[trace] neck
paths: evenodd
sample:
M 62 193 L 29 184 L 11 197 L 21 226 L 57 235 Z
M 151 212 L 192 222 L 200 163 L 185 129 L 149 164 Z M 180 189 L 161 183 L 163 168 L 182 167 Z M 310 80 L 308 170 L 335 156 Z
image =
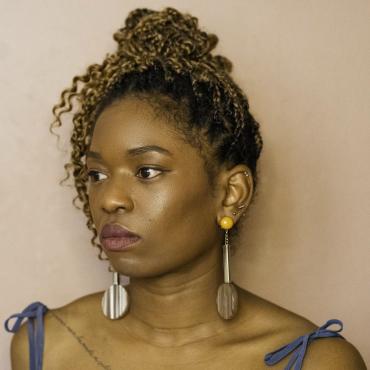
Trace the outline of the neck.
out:
M 175 271 L 159 277 L 140 279 L 132 277 L 127 288 L 130 298 L 130 312 L 124 324 L 130 333 L 162 346 L 175 346 L 212 336 L 225 327 L 225 321 L 219 317 L 216 306 L 217 289 L 223 282 L 222 248 L 212 248 L 197 259 Z

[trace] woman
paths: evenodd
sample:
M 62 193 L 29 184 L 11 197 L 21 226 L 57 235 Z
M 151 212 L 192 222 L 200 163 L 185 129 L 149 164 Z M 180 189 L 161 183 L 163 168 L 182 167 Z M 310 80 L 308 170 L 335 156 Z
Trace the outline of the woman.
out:
M 87 226 L 93 233 L 92 244 L 99 249 L 99 259 L 109 260 L 114 283 L 107 291 L 85 296 L 58 309 L 50 309 L 40 302 L 34 302 L 21 313 L 11 316 L 5 323 L 8 331 L 16 332 L 12 341 L 11 352 L 13 369 L 152 369 L 263 369 L 267 367 L 304 369 L 366 369 L 359 352 L 338 333 L 342 329 L 329 328 L 333 324 L 343 325 L 339 320 L 331 320 L 319 327 L 308 320 L 236 286 L 231 280 L 228 259 L 244 213 L 253 200 L 257 187 L 257 163 L 262 147 L 258 124 L 249 112 L 247 98 L 230 76 L 232 65 L 228 59 L 211 53 L 218 41 L 217 37 L 201 31 L 195 18 L 171 8 L 160 11 L 137 9 L 130 13 L 123 28 L 113 35 L 118 44 L 116 53 L 108 55 L 102 64 L 91 65 L 85 75 L 74 78 L 72 87 L 62 93 L 61 102 L 53 108 L 56 119 L 51 128 L 62 125 L 61 115 L 72 110 L 75 96 L 80 106 L 73 118 L 71 162 L 66 165 L 67 177 L 73 174 L 78 199 L 87 218 Z M 119 282 L 119 274 L 130 276 L 130 284 L 124 288 Z M 28 325 L 21 326 L 23 318 L 29 318 Z M 17 317 L 15 324 L 11 327 L 8 320 Z

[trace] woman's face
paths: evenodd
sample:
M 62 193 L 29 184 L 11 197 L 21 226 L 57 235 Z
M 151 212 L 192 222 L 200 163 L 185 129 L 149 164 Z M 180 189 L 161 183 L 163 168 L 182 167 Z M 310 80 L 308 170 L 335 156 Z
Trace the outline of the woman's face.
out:
M 149 277 L 161 275 L 177 269 L 213 247 L 219 246 L 222 239 L 222 232 L 217 224 L 216 213 L 217 202 L 213 196 L 204 167 L 204 162 L 197 149 L 185 142 L 180 134 L 162 117 L 154 117 L 152 108 L 149 104 L 134 97 L 127 97 L 108 106 L 100 115 L 95 126 L 89 153 L 87 155 L 87 168 L 89 172 L 89 203 L 94 223 L 99 234 L 106 223 L 117 223 L 142 237 L 134 247 L 120 252 L 104 250 L 114 269 L 122 274 L 134 277 Z M 147 146 L 156 146 L 162 148 L 161 152 L 150 150 L 137 149 Z

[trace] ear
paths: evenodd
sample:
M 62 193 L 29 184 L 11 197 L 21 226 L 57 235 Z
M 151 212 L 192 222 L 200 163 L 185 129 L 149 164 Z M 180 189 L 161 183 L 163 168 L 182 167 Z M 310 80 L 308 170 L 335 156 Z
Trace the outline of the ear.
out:
M 223 170 L 220 176 L 220 180 L 219 184 L 220 188 L 219 208 L 217 212 L 217 222 L 219 223 L 223 216 L 230 216 L 234 221 L 235 224 L 246 209 L 253 195 L 254 185 L 251 170 L 245 165 L 239 164 L 228 170 Z M 237 213 L 234 216 L 233 212 Z

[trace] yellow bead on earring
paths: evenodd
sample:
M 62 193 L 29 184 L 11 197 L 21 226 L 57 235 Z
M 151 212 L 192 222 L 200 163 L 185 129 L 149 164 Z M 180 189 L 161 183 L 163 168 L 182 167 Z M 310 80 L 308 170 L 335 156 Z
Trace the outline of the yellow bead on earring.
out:
M 221 228 L 227 230 L 233 227 L 234 223 L 234 221 L 231 217 L 227 216 L 225 216 L 220 220 L 220 224 Z

